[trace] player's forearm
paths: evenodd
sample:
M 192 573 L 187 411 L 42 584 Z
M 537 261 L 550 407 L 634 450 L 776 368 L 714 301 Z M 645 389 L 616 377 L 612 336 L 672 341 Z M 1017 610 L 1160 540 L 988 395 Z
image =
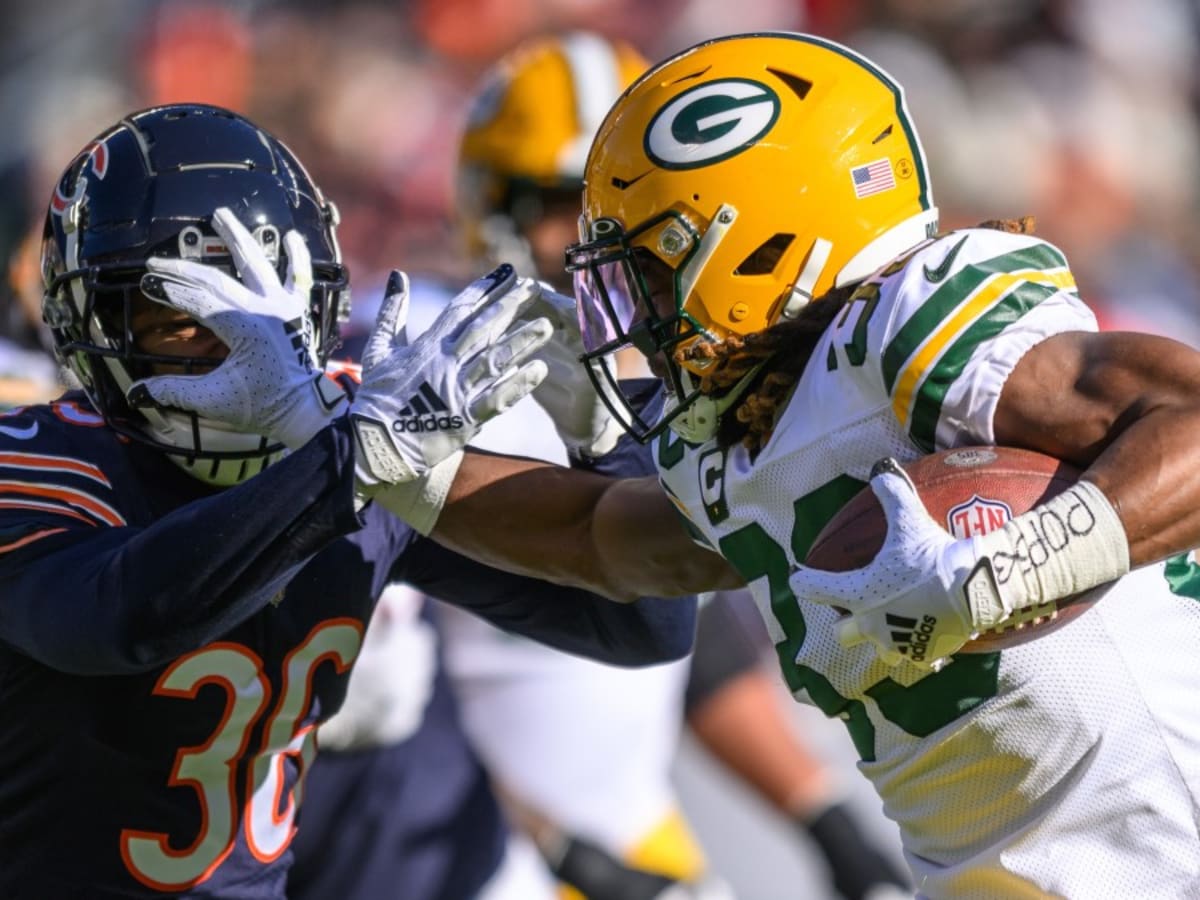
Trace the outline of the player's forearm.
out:
M 4 583 L 4 610 L 0 617 L 0 639 L 46 665 L 76 674 L 114 674 L 147 670 L 217 638 L 266 605 L 309 558 L 336 537 L 359 526 L 352 504 L 352 469 L 348 436 L 329 429 L 306 447 L 243 484 L 177 509 L 144 528 L 82 529 L 51 536 L 30 545 L 28 554 L 7 554 L 0 569 L 0 583 Z
M 1089 467 L 1084 476 L 1102 490 L 1116 509 L 1127 534 L 1131 566 L 1136 567 L 1200 547 L 1200 460 L 1197 456 L 1196 438 L 1200 433 L 1200 403 L 1194 409 L 1161 408 L 1137 420 Z
M 466 456 L 433 535 L 439 542 L 475 559 L 500 568 L 584 588 L 624 602 L 643 596 L 677 596 L 721 586 L 730 576 L 725 562 L 691 543 L 654 479 L 615 479 L 537 462 L 471 453 Z

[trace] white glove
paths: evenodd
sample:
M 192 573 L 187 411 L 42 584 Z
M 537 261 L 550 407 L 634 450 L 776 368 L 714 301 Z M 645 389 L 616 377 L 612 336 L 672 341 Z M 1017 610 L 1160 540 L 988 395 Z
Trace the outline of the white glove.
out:
M 204 375 L 151 376 L 134 383 L 128 391 L 129 402 L 136 407 L 156 404 L 184 409 L 224 423 L 240 431 L 264 435 L 293 449 L 303 445 L 346 408 L 343 389 L 317 369 L 309 298 L 312 284 L 311 258 L 301 234 L 291 230 L 281 239 L 290 265 L 283 284 L 261 246 L 227 207 L 216 210 L 211 223 L 229 250 L 241 282 L 212 265 L 184 259 L 148 258 L 140 287 L 148 297 L 183 312 L 212 331 L 230 349 L 226 360 Z
M 574 299 L 555 292 L 543 284 L 540 298 L 531 309 L 531 314 L 546 316 L 554 326 L 553 337 L 536 356 L 548 366 L 549 375 L 533 393 L 534 398 L 550 417 L 563 444 L 569 450 L 595 459 L 614 449 L 624 429 L 611 414 L 588 375 L 581 358 L 585 351 L 579 327 Z M 603 364 L 611 366 L 613 361 L 609 357 Z
M 978 539 L 956 540 L 928 514 L 907 474 L 893 459 L 884 459 L 873 468 L 870 485 L 882 505 L 889 526 L 884 544 L 871 563 L 861 569 L 837 573 L 800 566 L 790 577 L 790 587 L 798 598 L 849 610 L 849 615 L 840 623 L 839 642 L 847 648 L 869 640 L 884 663 L 895 666 L 904 660 L 934 671 L 981 630 L 971 612 L 978 609 L 979 617 L 997 622 L 1007 615 L 988 565 L 980 566 Z M 970 579 L 972 592 L 982 604 L 969 603 L 965 588 Z
M 537 298 L 541 287 L 532 279 L 518 279 L 512 266 L 504 265 L 472 283 L 449 303 L 428 330 L 409 344 L 405 335 L 408 301 L 408 276 L 393 271 L 377 322 L 364 350 L 362 384 L 349 410 L 357 441 L 357 471 L 360 489 L 370 496 L 378 486 L 414 481 L 462 449 L 474 437 L 484 422 L 512 406 L 538 386 L 547 375 L 546 363 L 529 359 L 550 337 L 552 327 L 544 317 L 521 323 L 517 318 Z

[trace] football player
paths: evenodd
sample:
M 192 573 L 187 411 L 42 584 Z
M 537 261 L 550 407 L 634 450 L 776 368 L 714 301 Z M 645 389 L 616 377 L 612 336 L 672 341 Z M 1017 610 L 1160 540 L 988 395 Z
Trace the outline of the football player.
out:
M 1200 544 L 1200 490 L 1194 445 L 1200 422 L 1200 353 L 1168 338 L 1098 331 L 1061 250 L 1031 235 L 1027 219 L 940 233 L 924 156 L 899 85 L 868 59 L 818 37 L 787 32 L 717 38 L 672 57 L 642 76 L 611 110 L 588 155 L 580 243 L 571 248 L 586 366 L 628 431 L 653 444 L 660 478 L 616 479 L 510 458 L 466 454 L 435 508 L 434 539 L 493 562 L 622 597 L 748 583 L 776 644 L 784 677 L 797 695 L 844 721 L 888 815 L 897 822 L 918 890 L 925 896 L 1192 896 L 1200 879 L 1200 724 L 1193 702 L 1200 688 L 1193 650 L 1200 640 L 1200 569 L 1191 551 Z M 897 464 L 938 450 L 978 444 L 1010 445 L 1052 454 L 1083 470 L 1078 484 L 981 538 L 954 539 L 929 516 Z M 871 565 L 845 574 L 814 571 L 801 563 L 820 526 L 868 482 L 889 517 L 889 537 Z M 1106 584 L 1103 600 L 1052 633 L 999 652 L 958 654 L 977 633 L 1044 613 L 1047 603 Z M 626 345 L 639 348 L 673 393 L 660 415 L 650 418 L 610 390 L 605 357 Z M 932 642 L 923 659 L 908 653 L 912 629 L 888 625 L 888 617 L 926 622 Z
M 853 811 L 840 802 L 836 778 L 798 741 L 779 709 L 774 677 L 762 663 L 759 641 L 747 634 L 729 604 L 750 602 L 746 596 L 716 596 L 701 605 L 697 640 L 690 667 L 668 666 L 632 672 L 561 654 L 534 642 L 517 640 L 458 607 L 440 609 L 448 666 L 458 692 L 465 723 L 490 770 L 535 820 L 558 874 L 593 900 L 631 897 L 634 889 L 622 886 L 640 870 L 693 880 L 701 873 L 702 854 L 678 812 L 670 770 L 681 715 L 705 747 L 783 813 L 823 852 L 840 895 L 856 900 L 878 885 L 902 883 L 890 862 L 870 844 Z M 457 214 L 467 251 L 480 270 L 506 261 L 566 294 L 572 290 L 561 252 L 577 232 L 586 153 L 597 128 L 620 92 L 649 66 L 630 46 L 590 32 L 531 39 L 499 60 L 481 80 L 459 145 Z M 586 426 L 557 438 L 533 399 L 560 408 L 560 422 L 590 386 L 578 383 L 577 355 L 557 341 L 540 351 L 553 373 L 531 397 L 485 427 L 472 446 L 562 462 L 564 440 L 592 455 L 619 432 L 611 418 L 598 446 L 580 446 L 578 436 L 593 437 Z M 621 373 L 645 371 L 644 359 L 632 348 L 617 358 Z M 593 842 L 610 854 L 570 852 Z
M 5 898 L 283 897 L 303 773 L 315 751 L 315 726 L 338 709 L 373 605 L 387 582 L 404 579 L 437 596 L 459 599 L 490 620 L 572 651 L 635 666 L 680 657 L 690 648 L 695 605 L 649 598 L 630 605 L 481 568 L 426 539 L 369 499 L 385 486 L 412 513 L 447 486 L 430 467 L 455 458 L 481 422 L 529 392 L 545 371 L 527 358 L 549 334 L 546 326 L 513 321 L 540 289 L 503 267 L 454 298 L 426 336 L 406 343 L 404 278 L 397 274 L 368 344 L 361 387 L 321 372 L 349 296 L 335 236 L 336 212 L 283 144 L 239 115 L 204 105 L 171 105 L 131 114 L 95 138 L 67 168 L 53 193 L 45 224 L 43 312 L 59 354 L 85 389 L 4 415 L 0 436 L 0 703 L 6 723 L 0 743 L 0 891 Z M 637 464 L 620 446 L 597 466 Z M 225 419 L 194 413 L 208 406 Z

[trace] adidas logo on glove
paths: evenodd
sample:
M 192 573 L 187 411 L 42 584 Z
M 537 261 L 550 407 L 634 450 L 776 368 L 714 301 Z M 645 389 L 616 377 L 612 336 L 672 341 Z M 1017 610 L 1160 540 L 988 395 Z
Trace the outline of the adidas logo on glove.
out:
M 925 660 L 928 650 L 928 644 L 937 623 L 937 618 L 929 615 L 923 616 L 920 622 L 915 619 L 888 613 L 885 618 L 888 625 L 894 628 L 903 628 L 907 631 L 892 631 L 892 638 L 899 652 L 909 656 L 912 661 L 920 662 Z
M 461 415 L 448 415 L 448 407 L 427 382 L 422 382 L 419 390 L 399 412 L 404 417 L 393 420 L 392 429 L 397 433 L 420 433 L 447 430 L 460 429 L 465 425 Z

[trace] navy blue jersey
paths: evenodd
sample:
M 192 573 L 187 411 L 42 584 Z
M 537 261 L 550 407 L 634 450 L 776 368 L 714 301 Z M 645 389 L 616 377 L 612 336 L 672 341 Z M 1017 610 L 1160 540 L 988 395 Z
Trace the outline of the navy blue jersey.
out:
M 448 552 L 375 506 L 354 511 L 352 443 L 345 421 L 324 430 L 304 447 L 241 485 L 223 490 L 207 489 L 162 455 L 119 437 L 95 415 L 81 394 L 0 417 L 0 717 L 0 898 L 214 897 L 259 900 L 283 897 L 302 774 L 315 753 L 313 728 L 338 708 L 375 599 L 388 581 L 403 580 L 536 639 L 617 663 L 638 664 L 681 655 L 690 647 L 695 612 L 692 603 L 651 599 L 628 605 L 491 570 Z

